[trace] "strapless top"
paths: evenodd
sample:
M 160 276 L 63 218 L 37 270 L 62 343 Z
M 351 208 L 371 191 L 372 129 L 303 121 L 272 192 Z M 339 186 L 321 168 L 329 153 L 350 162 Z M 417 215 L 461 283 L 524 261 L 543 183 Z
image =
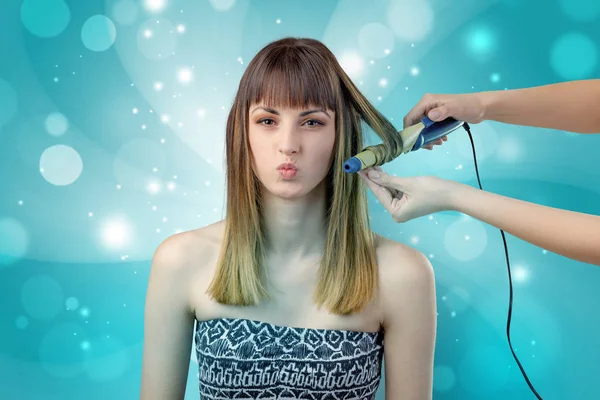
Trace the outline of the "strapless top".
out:
M 198 361 L 200 399 L 223 399 L 374 399 L 380 381 L 383 352 L 383 331 L 367 332 L 290 327 L 274 325 L 266 322 L 236 318 L 218 318 L 205 321 L 197 321 L 195 333 L 195 349 Z

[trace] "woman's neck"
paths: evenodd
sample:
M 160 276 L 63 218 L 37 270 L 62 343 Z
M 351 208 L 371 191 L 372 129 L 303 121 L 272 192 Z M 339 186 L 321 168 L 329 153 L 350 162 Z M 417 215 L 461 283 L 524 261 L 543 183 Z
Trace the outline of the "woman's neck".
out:
M 268 253 L 273 256 L 284 256 L 288 259 L 301 259 L 307 256 L 321 255 L 325 246 L 327 228 L 325 222 L 326 207 L 325 186 L 321 184 L 304 197 L 291 200 L 279 198 L 267 193 L 263 194 L 263 205 Z

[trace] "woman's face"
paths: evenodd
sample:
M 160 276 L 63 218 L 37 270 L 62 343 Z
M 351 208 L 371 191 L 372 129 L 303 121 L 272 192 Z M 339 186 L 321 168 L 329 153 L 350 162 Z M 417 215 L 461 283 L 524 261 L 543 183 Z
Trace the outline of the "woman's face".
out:
M 269 192 L 279 197 L 290 199 L 301 197 L 312 191 L 325 177 L 329 171 L 336 133 L 334 112 L 316 107 L 301 109 L 268 108 L 260 104 L 253 104 L 249 110 L 249 142 L 254 161 L 254 170 L 259 180 Z

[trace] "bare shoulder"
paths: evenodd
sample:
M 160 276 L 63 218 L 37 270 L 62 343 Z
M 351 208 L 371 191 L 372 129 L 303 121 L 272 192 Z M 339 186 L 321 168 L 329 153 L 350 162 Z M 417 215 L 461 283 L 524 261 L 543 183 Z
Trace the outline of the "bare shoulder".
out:
M 223 233 L 224 221 L 220 221 L 201 228 L 172 235 L 165 239 L 156 249 L 153 256 L 151 270 L 151 274 L 177 279 L 190 280 L 209 263 L 208 262 L 217 256 L 219 251 Z
M 393 316 L 398 318 L 398 311 L 405 309 L 411 305 L 417 305 L 420 301 L 429 303 L 435 296 L 435 277 L 433 268 L 427 257 L 419 251 L 405 244 L 376 235 L 376 247 L 379 275 L 379 293 L 381 310 L 384 324 Z
M 397 241 L 385 238 L 379 235 L 375 235 L 376 239 L 376 249 L 380 278 L 381 282 L 392 282 L 395 284 L 413 284 L 419 281 L 424 281 L 429 282 L 433 277 L 433 268 L 427 257 L 422 253 L 414 248 Z

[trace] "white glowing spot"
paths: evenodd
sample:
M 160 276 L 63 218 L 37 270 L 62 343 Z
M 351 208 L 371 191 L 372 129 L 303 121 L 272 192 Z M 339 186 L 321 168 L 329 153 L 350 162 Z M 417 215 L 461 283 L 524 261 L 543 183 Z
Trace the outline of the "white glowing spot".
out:
M 89 212 L 88 215 L 89 217 L 93 217 L 93 212 Z
M 177 179 L 177 175 L 175 175 L 174 174 L 173 179 Z
M 163 138 L 160 139 L 161 144 L 163 144 L 167 141 Z
M 162 222 L 166 223 L 168 220 L 168 218 L 167 217 L 163 217 L 162 220 Z
M 153 36 L 153 32 L 149 29 L 145 29 L 143 35 L 144 33 L 144 37 L 149 39 L 150 38 Z
M 429 255 L 430 258 L 434 258 L 434 255 L 432 254 Z
M 168 190 L 173 191 L 175 190 L 176 186 L 177 185 L 173 182 L 169 182 L 167 186 Z
M 497 73 L 493 73 L 490 77 L 491 82 L 496 83 L 500 81 L 500 75 Z
M 415 244 L 419 243 L 420 239 L 418 236 L 412 236 L 410 240 L 411 240 L 411 243 Z
M 391 53 L 390 49 L 384 49 L 384 53 L 387 55 L 389 55 Z
M 536 341 L 534 340 L 532 340 L 531 344 L 534 345 L 536 344 Z
M 204 118 L 206 114 L 206 110 L 201 108 L 202 109 L 198 109 L 198 111 L 197 111 L 200 118 Z
M 452 318 L 456 317 L 456 312 L 454 311 L 451 312 L 451 316 Z
M 85 341 L 81 342 L 81 346 L 80 344 L 81 349 L 85 351 L 90 349 L 90 347 L 91 347 L 89 342 L 88 341 Z
M 154 173 L 158 172 L 158 168 L 154 167 L 153 170 L 153 172 L 156 172 Z
M 161 122 L 166 123 L 168 123 L 170 120 L 170 116 L 166 114 L 163 114 L 161 117 Z
M 155 91 L 161 91 L 163 88 L 163 83 L 159 81 L 155 82 L 154 82 L 153 86 Z
M 183 127 L 183 123 L 181 122 L 179 122 L 178 125 L 179 128 Z
M 412 67 L 410 72 L 411 72 L 412 77 L 413 76 L 415 76 L 419 75 L 420 71 L 418 67 Z
M 157 211 L 158 207 L 157 209 L 157 206 L 153 206 L 152 209 L 153 211 Z
M 121 260 L 125 260 L 128 259 L 128 255 L 123 255 L 122 257 L 121 255 Z
M 379 101 L 383 100 L 382 99 L 382 96 L 378 96 L 377 99 Z
M 410 45 L 412 46 L 410 47 L 414 47 L 414 43 Z
M 527 280 L 529 276 L 529 272 L 525 268 L 521 266 L 517 266 L 513 271 L 513 276 L 515 280 L 516 281 L 522 283 L 526 281 Z
M 117 184 L 116 187 L 116 189 L 120 190 L 122 186 L 119 184 Z
M 382 87 L 386 87 L 388 83 L 387 79 L 383 78 L 381 80 L 380 78 L 379 85 Z
M 459 164 L 456 168 L 455 166 L 455 170 L 461 170 L 463 169 L 463 165 L 461 164 Z
M 134 113 L 132 114 L 137 114 L 138 113 L 138 109 L 137 108 L 133 108 L 132 112 Z
M 179 228 L 177 229 L 176 229 L 174 233 L 177 234 L 182 233 L 183 231 L 183 229 Z
M 191 69 L 186 67 L 187 68 L 182 68 L 178 71 L 177 76 L 178 81 L 181 83 L 186 84 L 192 81 L 193 77 L 193 73 L 192 73 Z
M 157 13 L 161 11 L 165 8 L 166 4 L 166 0 L 144 0 L 144 6 L 147 10 L 152 12 Z
M 243 64 L 243 60 L 242 57 L 238 57 L 237 61 L 241 64 Z
M 429 218 L 429 220 L 433 220 L 433 216 L 431 215 L 427 218 Z
M 184 33 L 186 29 L 185 25 L 181 24 L 180 23 L 177 27 L 177 31 L 180 33 Z
M 277 19 L 276 22 L 276 24 L 281 24 L 281 19 Z
M 148 127 L 144 124 L 141 126 L 142 130 L 144 130 Z
M 470 240 L 470 236 L 468 235 L 466 235 L 465 238 L 466 241 Z
M 370 60 L 370 64 L 373 65 L 374 65 L 375 61 L 374 60 Z
M 542 252 L 544 255 L 547 254 L 547 250 L 542 250 Z
M 442 299 L 444 301 L 448 300 L 447 299 L 447 296 L 443 296 Z
M 125 219 L 121 218 L 113 218 L 105 223 L 102 230 L 102 234 L 104 243 L 107 247 L 114 248 L 120 248 L 126 245 L 129 241 L 131 237 L 131 226 Z
M 210 184 L 210 181 L 206 180 L 208 181 L 205 181 L 205 185 L 207 186 L 210 186 L 211 182 Z
M 388 70 L 392 67 L 388 65 L 387 68 Z
M 352 52 L 353 53 L 348 53 L 344 55 L 340 58 L 340 64 L 344 70 L 350 77 L 357 76 L 363 71 L 364 65 L 364 61 L 358 53 Z
M 23 205 L 23 201 L 21 200 L 19 200 L 18 203 L 19 205 Z
M 158 182 L 152 181 L 147 185 L 147 189 L 149 193 L 154 194 L 158 193 L 160 190 L 160 185 Z
M 408 87 L 405 87 L 406 92 L 408 89 Z

